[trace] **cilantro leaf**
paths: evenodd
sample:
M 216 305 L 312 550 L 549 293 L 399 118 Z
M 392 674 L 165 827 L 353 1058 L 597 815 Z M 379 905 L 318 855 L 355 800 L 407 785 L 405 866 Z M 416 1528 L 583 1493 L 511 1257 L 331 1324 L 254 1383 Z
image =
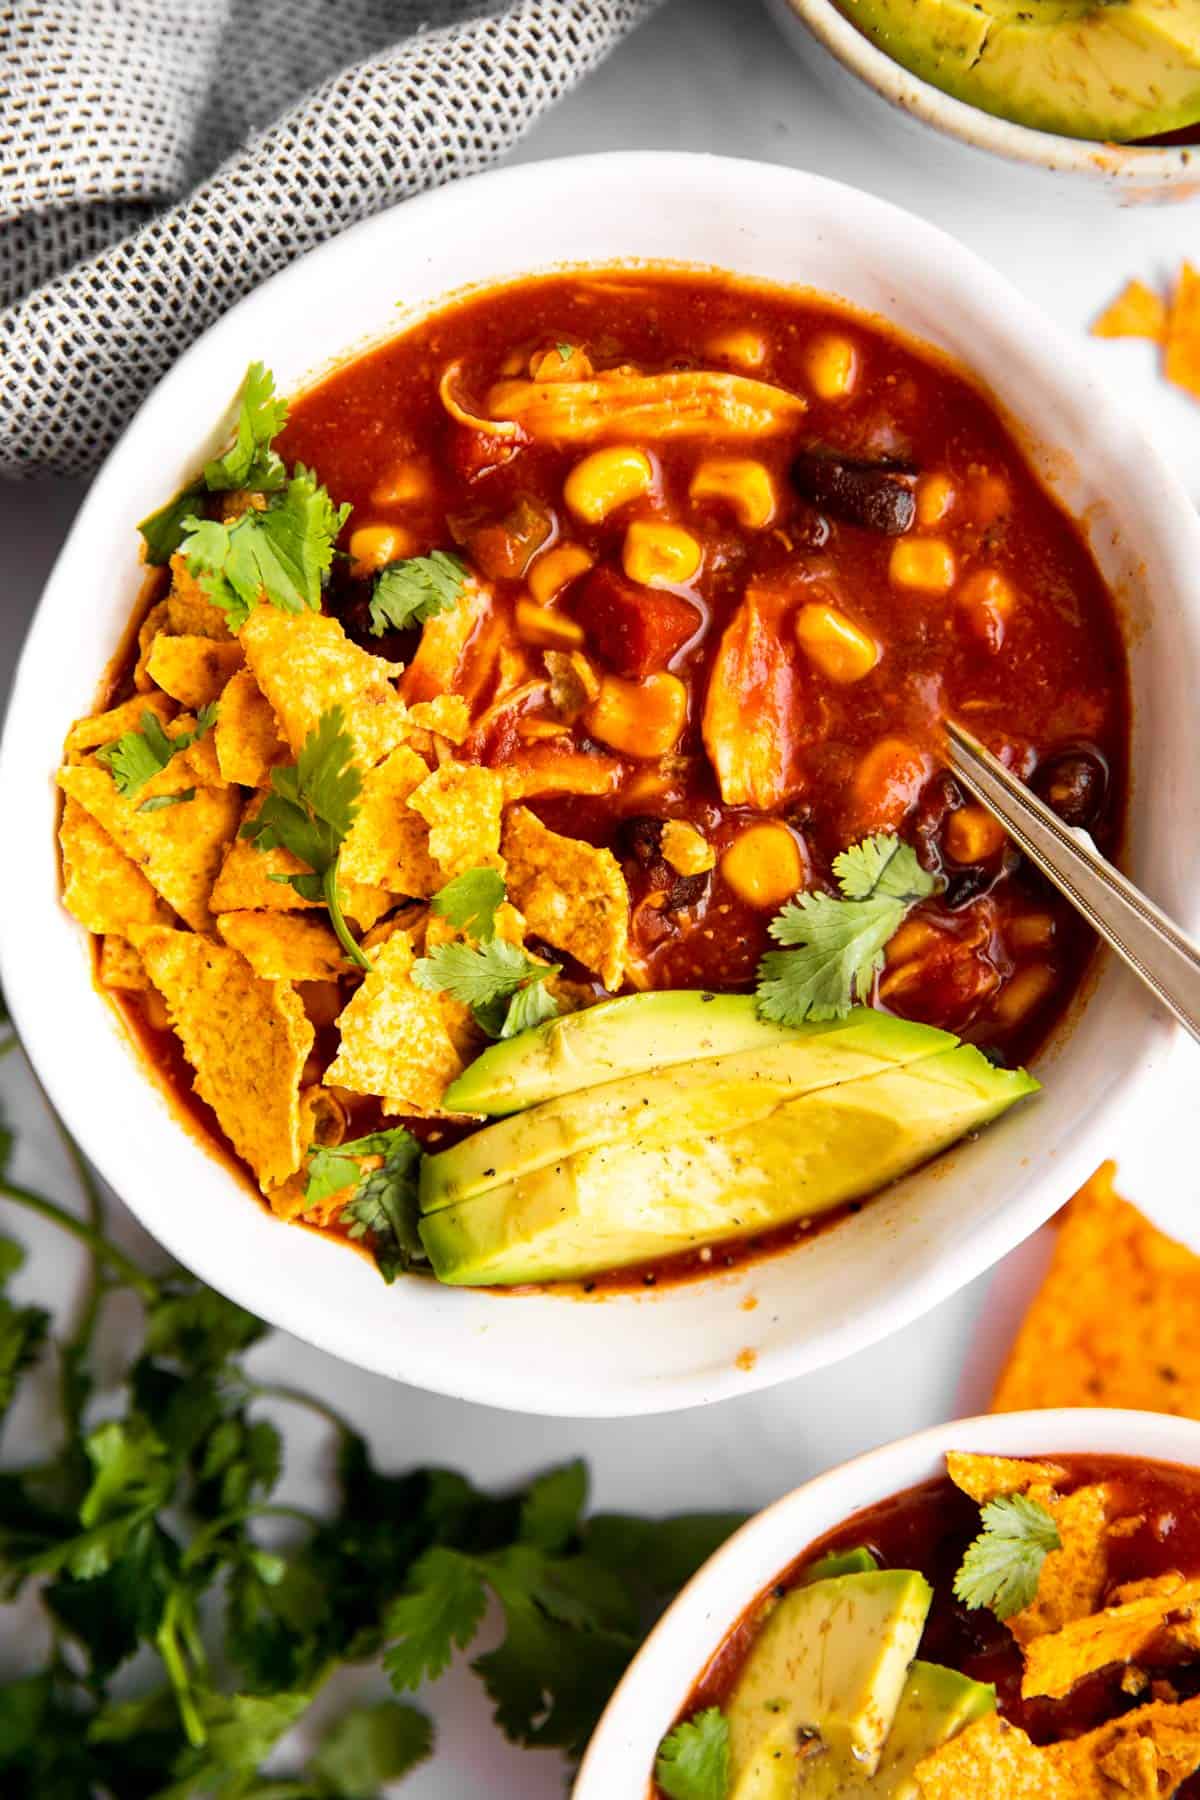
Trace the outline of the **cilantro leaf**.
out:
M 37 1306 L 17 1306 L 0 1294 L 0 1425 L 11 1406 L 21 1377 L 37 1360 L 48 1333 L 50 1314 Z
M 129 731 L 97 751 L 97 757 L 109 768 L 118 792 L 126 797 L 132 797 L 169 764 L 173 757 L 187 750 L 210 730 L 217 716 L 218 702 L 213 702 L 200 709 L 195 729 L 172 736 L 166 732 L 157 714 L 148 708 L 142 712 L 139 729 Z M 138 810 L 148 810 L 194 797 L 195 788 L 187 792 L 144 802 Z
M 727 1721 L 719 1708 L 711 1707 L 678 1725 L 662 1740 L 656 1760 L 655 1780 L 669 1800 L 726 1800 L 729 1771 L 729 1733 Z
M 384 1656 L 384 1666 L 396 1690 L 414 1689 L 427 1679 L 435 1679 L 447 1670 L 455 1649 L 466 1649 L 482 1620 L 487 1598 L 483 1574 L 474 1558 L 450 1547 L 434 1546 L 418 1559 L 410 1574 L 409 1591 L 392 1603 L 385 1620 L 385 1630 L 398 1641 L 390 1644 Z
M 1031 1604 L 1036 1595 L 1042 1566 L 1048 1553 L 1061 1547 L 1061 1538 L 1056 1523 L 1044 1506 L 1025 1495 L 1016 1494 L 991 1500 L 981 1511 L 983 1530 L 968 1548 L 954 1581 L 954 1595 L 970 1609 L 988 1607 L 1002 1622 Z
M 504 879 L 498 870 L 492 867 L 481 867 L 465 871 L 442 887 L 430 900 L 430 910 L 464 932 L 482 942 L 490 940 L 494 935 L 496 913 L 507 897 Z
M 153 812 L 167 809 L 178 804 L 184 804 L 194 800 L 197 791 L 194 786 L 175 793 L 167 793 L 151 797 L 140 803 L 137 809 L 140 812 Z
M 575 352 L 575 348 L 571 343 L 564 341 L 560 341 L 556 346 L 561 362 L 565 364 L 570 361 Z
M 559 971 L 558 965 L 543 964 L 528 955 L 522 947 L 494 938 L 477 945 L 452 943 L 441 945 L 413 965 L 412 980 L 429 991 L 445 992 L 472 1008 L 478 1024 L 490 1036 L 501 1040 L 557 1015 L 557 1003 L 540 985 Z
M 331 566 L 334 542 L 350 511 L 349 505 L 336 506 L 311 472 L 298 464 L 283 492 L 273 495 L 264 509 L 252 508 L 228 523 L 189 517 L 185 522 L 186 535 L 181 546 L 189 572 L 198 578 L 207 597 L 225 611 L 232 631 L 240 629 L 255 606 L 263 600 L 290 614 L 320 609 L 322 584 Z
M 432 1755 L 434 1730 L 428 1717 L 414 1707 L 390 1700 L 357 1708 L 343 1715 L 327 1732 L 305 1771 L 320 1780 L 320 1792 L 334 1800 L 364 1800 L 387 1782 L 398 1779 Z
M 272 876 L 294 886 L 304 897 L 324 899 L 334 929 L 347 955 L 363 970 L 371 967 L 346 926 L 337 886 L 337 864 L 341 843 L 353 825 L 362 791 L 362 776 L 354 760 L 354 744 L 345 726 L 344 710 L 338 705 L 324 712 L 305 740 L 295 764 L 272 769 L 271 790 L 255 817 L 243 824 L 238 835 L 255 843 L 261 851 L 282 847 L 306 864 L 313 875 Z
M 355 1183 L 354 1190 L 339 1216 L 353 1240 L 369 1236 L 377 1264 L 389 1284 L 417 1260 L 425 1260 L 418 1232 L 417 1169 L 422 1148 L 413 1134 L 401 1127 L 381 1130 L 334 1147 L 318 1147 L 310 1152 L 305 1197 L 312 1205 Z M 379 1166 L 365 1171 L 360 1158 L 383 1157 Z
M 424 556 L 410 558 L 385 566 L 376 579 L 370 601 L 370 621 L 372 633 L 377 636 L 389 629 L 403 630 L 450 609 L 460 597 L 468 576 L 467 567 L 457 555 L 438 550 Z
M 275 396 L 274 377 L 260 361 L 249 365 L 242 389 L 235 441 L 231 448 L 205 465 L 204 480 L 208 490 L 223 491 L 242 489 L 265 492 L 281 488 L 287 479 L 285 464 L 269 446 L 288 419 L 287 401 Z
M 578 1531 L 587 1496 L 587 1471 L 582 1461 L 577 1460 L 551 1471 L 532 1482 L 521 1504 L 519 1530 L 520 1539 L 550 1552 L 563 1552 Z
M 142 520 L 137 527 L 143 538 L 145 547 L 145 561 L 152 566 L 166 565 L 185 537 L 185 521 L 195 514 L 196 506 L 204 491 L 201 483 L 197 482 L 186 487 L 162 507 Z
M 878 834 L 839 854 L 833 865 L 842 897 L 821 893 L 802 893 L 783 907 L 769 927 L 772 938 L 789 949 L 767 952 L 758 966 L 757 996 L 759 1016 L 789 1026 L 844 1017 L 855 1002 L 869 1004 L 874 978 L 882 966 L 884 949 L 912 906 L 935 890 L 935 879 L 922 869 L 911 847 L 891 834 Z

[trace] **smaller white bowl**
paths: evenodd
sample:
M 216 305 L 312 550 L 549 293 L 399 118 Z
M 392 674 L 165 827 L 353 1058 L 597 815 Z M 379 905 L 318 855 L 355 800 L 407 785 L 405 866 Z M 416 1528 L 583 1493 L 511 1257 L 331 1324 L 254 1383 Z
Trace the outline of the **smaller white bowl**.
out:
M 842 97 L 895 143 L 932 154 L 940 174 L 945 172 L 948 152 L 961 177 L 971 180 L 986 172 L 982 152 L 1049 174 L 1085 177 L 1094 188 L 1107 190 L 1121 205 L 1185 200 L 1200 194 L 1200 145 L 1132 146 L 1065 137 L 1023 126 L 962 102 L 909 71 L 861 33 L 832 0 L 766 0 L 771 13 L 816 74 L 824 80 L 830 73 L 832 57 Z
M 1200 1424 L 1180 1418 L 1142 1412 L 1092 1409 L 1065 1409 L 980 1417 L 942 1424 L 870 1452 L 808 1482 L 751 1519 L 700 1570 L 660 1620 L 618 1686 L 591 1740 L 572 1792 L 572 1800 L 645 1800 L 658 1745 L 681 1711 L 700 1674 L 752 1602 L 814 1542 L 864 1508 L 944 1473 L 944 1456 L 949 1449 L 1020 1457 L 1073 1454 L 1118 1455 L 1200 1467 Z

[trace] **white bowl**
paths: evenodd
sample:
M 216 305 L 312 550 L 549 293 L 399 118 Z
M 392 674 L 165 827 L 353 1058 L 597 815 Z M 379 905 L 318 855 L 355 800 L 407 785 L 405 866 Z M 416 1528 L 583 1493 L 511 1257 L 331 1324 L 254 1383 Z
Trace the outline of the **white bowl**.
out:
M 1106 190 L 1122 205 L 1185 200 L 1200 194 L 1200 145 L 1138 146 L 1071 138 L 1023 126 L 960 101 L 906 69 L 862 33 L 832 0 L 766 0 L 773 15 L 814 71 L 822 78 L 834 67 L 844 99 L 895 143 L 921 152 L 922 143 L 936 155 L 938 172 L 944 174 L 948 156 L 965 180 L 986 175 L 983 152 L 1049 175 L 1068 175 L 1087 180 L 1094 189 Z
M 185 1266 L 270 1321 L 354 1363 L 428 1388 L 530 1413 L 617 1416 L 687 1406 L 765 1386 L 845 1356 L 896 1329 L 980 1273 L 1045 1220 L 1110 1149 L 1114 1106 L 1162 1075 L 1172 1031 L 1131 980 L 1109 962 L 1077 1020 L 1039 1062 L 1046 1093 L 801 1250 L 699 1284 L 584 1303 L 551 1293 L 503 1296 L 409 1280 L 387 1288 L 364 1259 L 269 1217 L 179 1120 L 130 1047 L 112 1011 L 90 983 L 87 940 L 59 905 L 53 777 L 67 723 L 92 708 L 99 676 L 121 636 L 140 581 L 134 526 L 213 450 L 249 359 L 269 358 L 285 393 L 347 351 L 398 329 L 397 302 L 417 312 L 465 284 L 519 275 L 539 266 L 671 258 L 834 292 L 961 356 L 1016 408 L 1029 453 L 1074 514 L 1087 517 L 1095 551 L 1129 618 L 1137 717 L 1129 862 L 1133 875 L 1186 926 L 1200 927 L 1200 852 L 1193 697 L 1200 688 L 1200 631 L 1187 594 L 1200 568 L 1200 528 L 1179 486 L 1066 341 L 990 268 L 925 223 L 850 188 L 783 168 L 697 156 L 630 154 L 520 167 L 458 183 L 364 223 L 262 286 L 193 346 L 146 402 L 97 478 L 50 579 L 19 667 L 0 757 L 7 876 L 0 884 L 0 961 L 11 1007 L 32 1059 L 69 1128 L 140 1220 Z
M 809 1481 L 752 1518 L 701 1569 L 665 1613 L 623 1676 L 593 1735 L 572 1791 L 572 1800 L 645 1800 L 658 1745 L 685 1705 L 701 1672 L 754 1600 L 812 1544 L 860 1510 L 945 1472 L 944 1455 L 951 1450 L 1018 1457 L 1077 1454 L 1125 1455 L 1200 1468 L 1200 1423 L 1146 1412 L 1091 1409 L 1064 1409 L 982 1417 L 942 1424 L 870 1452 Z

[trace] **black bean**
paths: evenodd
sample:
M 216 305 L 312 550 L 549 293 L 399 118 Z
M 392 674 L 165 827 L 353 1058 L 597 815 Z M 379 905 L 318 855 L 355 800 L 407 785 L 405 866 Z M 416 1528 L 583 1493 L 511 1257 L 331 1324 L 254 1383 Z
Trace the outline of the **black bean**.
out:
M 943 905 L 950 911 L 960 910 L 991 890 L 1004 872 L 1003 862 L 990 866 L 970 865 L 955 872 L 948 877 L 946 887 L 941 897 Z
M 864 462 L 840 458 L 826 450 L 816 449 L 802 452 L 792 464 L 792 481 L 801 497 L 841 520 L 890 537 L 906 532 L 914 524 L 916 468 L 892 461 Z
M 675 879 L 667 895 L 664 910 L 670 913 L 686 910 L 696 905 L 706 892 L 710 883 L 710 872 L 703 872 L 689 876 L 680 876 Z
M 650 868 L 661 859 L 661 840 L 664 821 L 653 816 L 635 815 L 622 820 L 617 835 L 619 853 L 634 860 L 642 868 Z
M 1080 747 L 1056 755 L 1037 767 L 1033 781 L 1034 789 L 1050 808 L 1070 827 L 1089 828 L 1095 824 L 1103 812 L 1109 781 L 1107 764 L 1099 751 L 1090 747 Z

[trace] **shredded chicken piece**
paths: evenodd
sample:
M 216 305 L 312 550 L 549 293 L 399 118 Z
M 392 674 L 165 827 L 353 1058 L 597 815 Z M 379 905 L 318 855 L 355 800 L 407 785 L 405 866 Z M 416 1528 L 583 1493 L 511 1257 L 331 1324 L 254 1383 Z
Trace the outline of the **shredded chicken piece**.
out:
M 458 365 L 452 365 L 441 381 L 441 397 L 448 410 L 459 422 L 490 435 L 516 436 L 523 431 L 532 439 L 567 444 L 586 444 L 617 432 L 642 440 L 707 436 L 770 436 L 790 429 L 806 411 L 806 400 L 783 389 L 740 375 L 719 371 L 672 371 L 651 375 L 628 369 L 610 370 L 587 380 L 541 382 L 525 379 L 505 379 L 493 385 L 486 398 L 486 419 L 473 415 L 457 395 Z
M 457 361 L 447 366 L 439 382 L 439 396 L 446 411 L 456 422 L 470 429 L 495 437 L 515 438 L 520 435 L 520 428 L 515 422 L 502 419 L 494 420 L 481 417 L 461 398 L 458 390 L 462 367 L 461 362 Z

